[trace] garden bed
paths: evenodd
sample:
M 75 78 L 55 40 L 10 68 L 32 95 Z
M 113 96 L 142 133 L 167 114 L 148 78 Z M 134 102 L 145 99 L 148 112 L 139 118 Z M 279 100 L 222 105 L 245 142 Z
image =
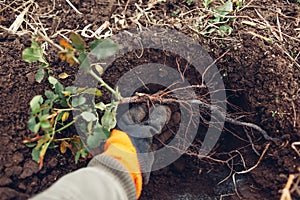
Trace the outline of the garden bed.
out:
M 58 148 L 47 151 L 42 170 L 31 157 L 31 150 L 21 142 L 31 134 L 27 126 L 30 111 L 29 103 L 33 96 L 44 93 L 50 86 L 46 79 L 39 84 L 34 80 L 38 65 L 25 63 L 22 59 L 22 51 L 30 46 L 33 33 L 32 25 L 47 33 L 50 38 L 57 43 L 60 38 L 69 37 L 71 31 L 79 31 L 91 23 L 89 29 L 95 31 L 108 20 L 112 33 L 116 34 L 125 30 L 154 26 L 176 30 L 194 39 L 207 51 L 214 60 L 223 78 L 228 99 L 228 113 L 247 122 L 255 124 L 262 128 L 272 137 L 281 140 L 277 144 L 264 139 L 260 133 L 248 127 L 238 126 L 227 122 L 218 143 L 209 156 L 201 159 L 193 155 L 193 148 L 169 166 L 152 173 L 149 184 L 144 187 L 141 199 L 221 199 L 238 199 L 238 194 L 243 199 L 280 199 L 281 191 L 292 173 L 300 178 L 300 160 L 299 155 L 292 145 L 300 141 L 300 60 L 300 10 L 298 1 L 246 1 L 241 5 L 234 4 L 234 9 L 227 16 L 226 21 L 217 21 L 224 25 L 228 25 L 225 31 L 216 23 L 211 30 L 206 23 L 215 16 L 207 10 L 219 7 L 221 1 L 213 1 L 206 10 L 202 1 L 170 1 L 153 4 L 141 3 L 135 0 L 123 1 L 71 1 L 76 10 L 64 0 L 38 1 L 25 13 L 25 20 L 14 34 L 7 30 L 15 22 L 16 18 L 28 5 L 25 0 L 0 2 L 0 89 L 1 93 L 0 104 L 1 108 L 0 115 L 0 199 L 25 199 L 47 188 L 62 176 L 86 165 L 90 159 L 80 159 L 79 163 L 75 165 L 74 156 L 68 151 L 62 155 Z M 131 53 L 113 63 L 111 70 L 104 74 L 104 81 L 113 86 L 121 74 L 142 63 L 156 62 L 176 66 L 176 55 L 165 55 L 161 52 L 146 50 L 138 59 L 135 53 Z M 61 81 L 66 85 L 72 85 L 79 66 L 71 66 L 60 60 L 56 49 L 49 44 L 46 57 L 51 67 L 51 73 L 55 77 L 64 72 L 71 76 Z M 174 108 L 170 124 L 176 129 L 176 117 Z M 299 199 L 299 184 L 292 194 L 293 199 Z M 161 135 L 166 135 L 165 142 L 169 138 L 167 130 Z M 96 38 L 82 37 L 87 42 Z M 202 138 L 198 134 L 194 144 Z M 197 77 L 190 80 L 198 83 Z M 158 145 L 160 140 L 153 140 Z M 33 22 L 34 18 L 41 20 Z M 247 136 L 252 137 L 251 142 Z

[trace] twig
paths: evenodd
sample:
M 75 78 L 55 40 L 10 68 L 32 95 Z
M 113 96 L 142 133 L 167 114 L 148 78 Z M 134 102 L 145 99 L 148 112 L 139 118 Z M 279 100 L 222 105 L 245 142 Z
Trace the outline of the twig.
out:
M 295 150 L 299 157 L 300 157 L 300 152 L 297 148 L 296 146 L 300 146 L 300 142 L 293 142 L 291 145 L 291 147 Z
M 278 15 L 278 12 L 276 16 L 277 20 L 278 30 L 279 31 L 280 39 L 281 43 L 283 41 L 282 30 L 281 32 L 281 27 Z
M 271 32 L 279 42 L 281 39 L 280 37 L 279 39 L 279 37 L 275 31 L 273 31 L 273 28 L 267 20 L 263 18 L 263 16 L 255 9 L 254 9 L 257 14 L 265 23 L 267 27 L 268 28 L 269 28 Z M 282 32 L 280 31 L 279 31 L 280 33 Z
M 264 40 L 269 43 L 273 43 L 273 40 L 270 38 L 268 38 L 258 34 L 251 31 L 249 31 L 247 32 L 255 37 L 257 37 L 263 40 Z
M 37 34 L 42 37 L 45 41 L 49 43 L 61 51 L 64 51 L 65 49 L 51 40 L 51 39 L 40 31 L 38 31 Z
M 226 51 L 220 56 L 211 63 L 205 70 L 202 75 L 202 84 L 200 85 L 204 85 L 204 82 L 205 78 L 204 78 L 206 73 L 209 69 L 211 67 L 216 63 L 227 54 L 230 50 L 229 48 L 227 51 Z
M 283 190 L 282 189 L 282 194 L 280 200 L 292 200 L 291 194 L 290 192 L 290 188 L 293 183 L 294 178 L 295 180 L 295 176 L 294 174 L 290 174 L 286 184 Z
M 76 13 L 81 14 L 83 14 L 79 11 L 78 11 L 76 7 L 68 0 L 66 0 L 66 1 Z
M 13 34 L 15 34 L 20 27 L 21 25 L 24 21 L 24 17 L 28 11 L 32 4 L 31 4 L 23 10 L 17 17 L 15 21 L 11 25 L 8 30 Z

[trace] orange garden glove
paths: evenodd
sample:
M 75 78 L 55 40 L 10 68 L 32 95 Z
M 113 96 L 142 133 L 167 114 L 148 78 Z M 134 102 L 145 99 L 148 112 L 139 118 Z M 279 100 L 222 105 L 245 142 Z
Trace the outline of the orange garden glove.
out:
M 102 154 L 108 155 L 116 159 L 124 166 L 131 176 L 135 185 L 136 188 L 137 200 L 141 194 L 142 188 L 142 177 L 139 163 L 136 150 L 128 135 L 124 132 L 119 130 L 114 129 L 113 131 L 112 129 L 111 135 L 107 140 L 104 147 L 104 153 Z
M 149 150 L 151 150 L 150 146 L 152 142 L 152 137 L 156 134 L 160 133 L 165 123 L 169 121 L 171 113 L 170 109 L 165 106 L 156 106 L 151 108 L 149 115 L 149 120 L 142 122 L 146 115 L 146 109 L 142 106 L 138 106 L 132 108 L 128 111 L 124 113 L 118 121 L 118 128 L 124 131 L 116 130 L 117 129 L 112 130 L 111 135 L 107 140 L 104 147 L 104 155 L 108 155 L 116 159 L 124 166 L 131 176 L 134 182 L 136 189 L 137 199 L 141 195 L 142 187 L 142 182 L 148 183 L 151 169 L 154 161 L 154 153 Z M 142 180 L 142 173 L 145 175 Z M 142 153 L 148 153 L 145 155 Z

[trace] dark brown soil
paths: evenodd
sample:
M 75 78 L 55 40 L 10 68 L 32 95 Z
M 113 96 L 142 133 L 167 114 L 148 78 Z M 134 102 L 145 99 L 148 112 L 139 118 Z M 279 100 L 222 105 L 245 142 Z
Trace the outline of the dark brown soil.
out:
M 250 35 L 249 30 L 265 36 L 273 36 L 269 29 L 260 29 L 240 23 L 243 19 L 237 18 L 235 23 L 230 22 L 234 31 L 226 40 L 204 37 L 199 34 L 196 38 L 215 60 L 225 52 L 229 50 L 216 64 L 224 76 L 225 85 L 228 90 L 229 112 L 236 115 L 245 115 L 242 119 L 247 122 L 255 123 L 267 131 L 270 136 L 282 139 L 282 144 L 278 145 L 272 143 L 258 166 L 248 174 L 236 176 L 238 192 L 243 199 L 279 199 L 280 194 L 279 190 L 283 188 L 289 175 L 298 172 L 296 167 L 300 167 L 300 159 L 291 146 L 292 142 L 300 141 L 300 97 L 300 69 L 285 53 L 296 56 L 300 52 L 299 35 L 295 29 L 299 28 L 300 18 L 299 4 L 295 1 L 263 0 L 265 1 L 254 1 L 249 7 L 238 13 L 239 16 L 247 16 L 254 19 L 259 19 L 255 10 L 259 11 L 262 16 L 271 23 L 271 26 L 276 26 L 276 10 L 281 9 L 280 23 L 285 34 L 299 38 L 293 39 L 284 35 L 287 41 L 268 43 L 261 39 Z M 20 36 L 10 34 L 0 28 L 0 89 L 1 93 L 0 104 L 0 199 L 25 199 L 47 188 L 59 178 L 68 173 L 86 165 L 89 160 L 82 160 L 76 165 L 70 152 L 62 156 L 57 149 L 50 150 L 45 157 L 44 167 L 40 170 L 35 162 L 31 158 L 31 149 L 22 144 L 22 140 L 30 135 L 27 125 L 29 114 L 29 102 L 34 95 L 41 94 L 50 86 L 46 81 L 39 84 L 35 83 L 34 76 L 38 66 L 26 63 L 22 59 L 21 55 L 24 48 L 30 46 L 30 36 L 27 34 Z M 220 185 L 217 184 L 230 174 L 230 170 L 225 162 L 217 162 L 208 158 L 200 160 L 193 156 L 185 155 L 166 168 L 153 172 L 148 185 L 144 187 L 141 199 L 220 199 L 220 195 L 228 195 L 223 199 L 237 199 L 231 177 Z M 83 15 L 77 14 L 64 0 L 57 0 L 54 9 L 55 16 L 41 18 L 42 23 L 49 28 L 49 36 L 61 29 L 79 30 L 91 23 L 91 30 L 95 30 L 106 20 L 110 21 L 117 32 L 112 15 L 121 13 L 127 1 L 120 1 L 120 5 L 112 1 L 81 1 L 77 0 L 71 1 Z M 225 129 L 214 151 L 214 158 L 225 160 L 230 157 L 229 152 L 238 149 L 249 168 L 255 164 L 259 158 L 253 151 L 249 143 L 244 129 L 227 123 Z M 154 61 L 173 65 L 174 59 L 172 55 L 167 62 L 160 60 L 162 54 L 152 51 L 146 51 L 139 61 L 133 53 L 115 62 L 113 69 L 106 76 L 109 83 L 115 83 L 121 73 L 135 65 Z M 172 13 L 178 8 L 188 11 L 203 4 L 195 1 L 190 7 L 180 1 L 173 0 L 153 8 L 158 17 L 170 21 Z M 63 72 L 69 73 L 72 77 L 63 83 L 71 85 L 78 68 L 69 66 L 59 60 L 56 51 L 50 46 L 47 58 L 52 67 L 54 77 Z M 1 26 L 8 28 L 15 20 L 16 15 L 11 8 L 3 8 L 10 3 L 7 0 L 6 4 L 0 3 L 0 18 Z M 268 143 L 256 131 L 251 134 L 257 150 L 261 153 Z M 47 1 L 38 1 L 40 12 L 46 13 L 52 8 L 52 4 Z M 125 17 L 130 17 L 136 9 L 135 5 L 138 1 L 129 1 Z M 240 158 L 236 157 L 233 161 L 233 170 L 239 171 L 243 170 Z M 183 27 L 180 31 L 193 37 L 195 33 Z M 128 28 L 137 28 L 133 22 L 128 21 Z M 11 4 L 12 8 L 17 8 L 19 4 L 17 0 Z M 147 25 L 147 19 L 141 19 L 141 25 Z M 176 124 L 176 112 L 172 118 L 174 127 Z M 171 24 L 171 28 L 176 29 L 177 25 Z M 299 58 L 294 61 L 300 63 Z

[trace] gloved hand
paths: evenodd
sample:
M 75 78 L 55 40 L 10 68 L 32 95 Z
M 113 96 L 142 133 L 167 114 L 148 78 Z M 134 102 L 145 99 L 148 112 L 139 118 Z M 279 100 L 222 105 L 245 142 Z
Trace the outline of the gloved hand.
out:
M 121 118 L 117 120 L 118 122 L 118 128 L 126 132 L 129 136 L 133 144 L 136 148 L 139 162 L 141 167 L 141 170 L 143 174 L 143 183 L 146 184 L 148 183 L 152 166 L 154 161 L 154 154 L 151 150 L 152 139 L 155 134 L 159 134 L 164 126 L 170 119 L 171 111 L 169 107 L 160 105 L 151 107 L 149 114 L 148 120 L 144 121 L 143 120 L 146 116 L 146 110 L 147 110 L 146 106 L 141 105 L 132 108 L 128 111 L 123 114 Z
M 162 129 L 166 122 L 168 122 L 171 114 L 171 112 L 169 108 L 165 106 L 156 106 L 150 109 L 149 119 L 145 122 L 141 121 L 146 117 L 146 112 L 144 106 L 138 106 L 132 108 L 128 111 L 124 113 L 118 121 L 117 127 L 123 131 L 117 130 L 113 130 L 110 137 L 106 142 L 104 148 L 104 155 L 108 155 L 118 160 L 127 170 L 130 174 L 136 186 L 136 190 L 137 198 L 140 196 L 142 188 L 142 182 L 147 183 L 148 183 L 151 170 L 153 164 L 154 158 L 153 152 L 151 152 L 150 146 L 152 142 L 152 137 L 156 134 L 160 133 Z M 143 182 L 142 177 L 141 172 L 145 175 Z
M 119 161 L 126 169 L 129 173 L 135 185 L 137 198 L 138 199 L 141 193 L 142 187 L 142 177 L 139 163 L 138 161 L 137 152 L 131 141 L 129 137 L 125 132 L 118 130 L 114 129 L 113 131 L 112 129 L 111 135 L 107 140 L 104 146 L 104 155 L 107 155 L 112 157 Z

